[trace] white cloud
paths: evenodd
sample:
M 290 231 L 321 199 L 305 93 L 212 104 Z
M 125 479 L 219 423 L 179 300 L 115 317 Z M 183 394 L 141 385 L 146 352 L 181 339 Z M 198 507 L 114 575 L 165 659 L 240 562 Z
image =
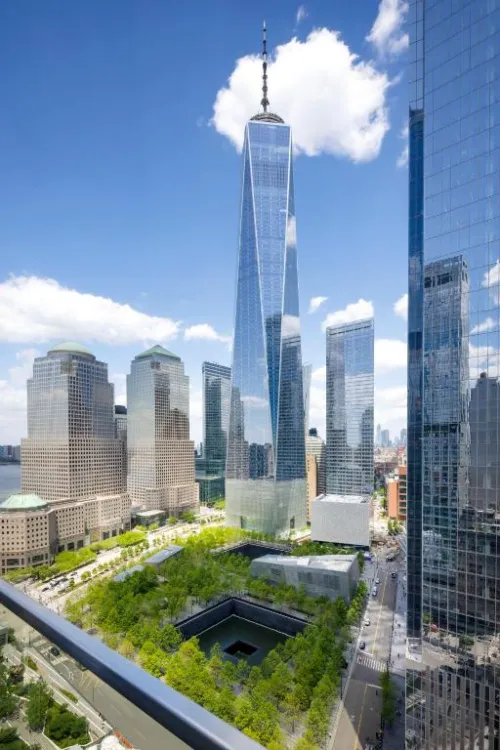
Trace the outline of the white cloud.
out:
M 408 293 L 404 293 L 393 305 L 393 309 L 396 315 L 406 320 L 408 316 Z
M 314 370 L 313 371 L 311 377 L 313 382 L 314 381 L 324 383 L 326 382 L 326 365 L 324 365 Z
M 268 67 L 271 105 L 270 110 L 280 114 L 293 128 L 294 145 L 297 152 L 312 156 L 324 153 L 348 158 L 356 162 L 370 161 L 378 156 L 384 136 L 389 129 L 386 96 L 391 83 L 387 74 L 376 69 L 373 63 L 362 60 L 352 52 L 336 31 L 320 28 L 311 32 L 305 41 L 295 38 L 277 47 L 274 55 L 270 55 Z M 261 96 L 261 60 L 256 56 L 250 55 L 238 59 L 227 86 L 218 91 L 214 105 L 212 124 L 241 151 L 246 121 L 256 113 Z
M 471 330 L 471 334 L 482 333 L 494 329 L 497 325 L 491 316 L 486 318 L 486 319 L 477 325 Z
M 494 287 L 498 288 L 490 293 L 492 297 L 496 304 L 500 304 L 500 292 L 498 286 L 500 283 L 500 261 L 498 258 L 493 266 L 485 273 L 483 279 L 482 286 L 487 288 Z
M 116 302 L 110 299 L 64 287 L 52 279 L 22 276 L 12 276 L 0 284 L 0 341 L 11 342 L 40 342 L 56 339 L 75 339 L 113 344 L 127 344 L 139 341 L 165 341 L 177 335 L 180 323 L 167 318 L 152 316 L 135 310 L 129 305 Z
M 27 394 L 26 383 L 28 378 L 32 376 L 33 362 L 34 358 L 40 354 L 36 349 L 26 349 L 16 353 L 17 364 L 8 369 L 8 379 L 0 379 L 0 444 L 17 444 L 26 434 L 26 412 Z
M 309 423 L 311 427 L 316 427 L 319 435 L 325 438 L 326 434 L 325 420 L 326 414 L 326 393 L 324 387 L 323 388 L 312 385 L 310 389 Z
M 282 320 L 282 336 L 288 338 L 295 337 L 300 335 L 300 317 L 287 314 L 284 314 Z
M 210 324 L 202 323 L 203 324 L 198 324 L 188 327 L 184 332 L 184 338 L 187 340 L 197 340 L 218 341 L 224 343 L 229 346 L 231 346 L 232 340 L 232 336 L 223 335 L 216 332 L 214 328 Z
M 308 16 L 306 8 L 304 5 L 300 5 L 298 9 L 297 8 L 296 19 L 296 25 L 298 25 Z
M 315 313 L 328 299 L 328 297 L 321 296 L 317 296 L 310 299 L 309 308 L 308 313 L 311 314 Z
M 296 248 L 297 244 L 296 227 L 296 216 L 290 216 L 287 221 L 286 242 L 286 246 L 292 248 Z
M 408 10 L 408 3 L 403 0 L 381 0 L 379 6 L 378 14 L 370 32 L 366 38 L 375 48 L 378 54 L 383 58 L 390 57 L 396 57 L 409 46 L 409 35 L 402 30 Z
M 375 339 L 375 370 L 377 374 L 383 372 L 399 369 L 406 368 L 407 364 L 407 344 L 403 341 L 395 339 Z
M 407 167 L 409 158 L 409 145 L 408 141 L 409 135 L 409 127 L 407 122 L 403 128 L 399 137 L 406 142 L 405 143 L 403 150 L 399 156 L 396 163 L 398 168 Z
M 375 424 L 380 424 L 389 429 L 399 431 L 402 427 L 406 427 L 407 417 L 407 387 L 403 385 L 392 387 L 375 389 L 375 403 L 374 418 Z
M 328 314 L 322 324 L 322 330 L 325 331 L 327 327 L 336 325 L 349 323 L 373 317 L 374 313 L 373 303 L 360 298 L 356 303 L 349 304 L 343 309 Z
M 127 406 L 126 376 L 126 375 L 122 373 L 111 373 L 109 376 L 109 381 L 114 384 L 114 398 L 115 404 Z

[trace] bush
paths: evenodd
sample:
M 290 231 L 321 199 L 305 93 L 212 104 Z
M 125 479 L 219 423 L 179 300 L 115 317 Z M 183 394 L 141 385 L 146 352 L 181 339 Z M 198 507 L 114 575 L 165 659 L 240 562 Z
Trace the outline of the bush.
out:
M 39 731 L 44 727 L 48 710 L 53 703 L 52 693 L 44 681 L 40 680 L 31 684 L 28 691 L 28 704 L 26 714 L 28 725 L 31 730 Z
M 144 541 L 146 537 L 145 533 L 141 531 L 129 531 L 115 538 L 117 543 L 121 547 L 127 547 L 138 544 Z
M 77 716 L 68 710 L 66 705 L 61 705 L 55 704 L 48 710 L 44 732 L 48 738 L 55 742 L 61 748 L 67 748 L 77 744 L 84 745 L 90 742 L 90 738 L 87 727 L 87 720 L 83 717 Z
M 107 539 L 96 542 L 90 545 L 91 551 L 96 552 L 113 549 L 117 546 L 117 537 L 112 537 Z
M 60 687 L 60 692 L 71 701 L 74 703 L 78 703 L 78 697 L 71 692 L 65 689 L 61 688 Z
M 29 655 L 24 658 L 24 662 L 28 667 L 34 671 L 38 671 L 38 666 L 34 660 L 33 660 Z
M 0 729 L 0 750 L 27 750 L 28 746 L 19 737 L 17 729 L 14 727 L 9 727 Z

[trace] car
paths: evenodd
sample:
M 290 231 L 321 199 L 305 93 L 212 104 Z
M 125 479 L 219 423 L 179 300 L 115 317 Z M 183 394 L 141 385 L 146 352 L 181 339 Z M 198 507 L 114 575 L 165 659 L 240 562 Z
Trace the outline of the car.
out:
M 397 577 L 397 573 L 396 572 L 392 572 L 391 575 L 392 578 L 396 578 Z
M 373 589 L 372 594 L 373 597 L 376 597 L 377 595 L 377 589 Z
M 370 624 L 370 620 L 367 618 L 364 619 L 364 624 L 365 626 L 369 626 Z
M 60 651 L 56 646 L 52 646 L 50 649 L 50 653 L 54 656 L 59 656 L 61 652 Z
M 359 649 L 361 650 L 365 650 L 366 646 L 366 645 L 365 641 L 361 641 L 359 644 Z
M 46 592 L 50 590 L 50 586 L 46 586 L 41 589 L 43 591 L 41 592 Z
M 380 584 L 380 579 L 378 578 L 376 579 L 375 580 L 375 584 L 378 585 Z

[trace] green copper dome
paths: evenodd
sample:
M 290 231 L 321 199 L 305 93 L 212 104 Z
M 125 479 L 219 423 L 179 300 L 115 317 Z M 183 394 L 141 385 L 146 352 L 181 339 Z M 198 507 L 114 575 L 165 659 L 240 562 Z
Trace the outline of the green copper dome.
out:
M 35 494 L 14 494 L 9 497 L 0 503 L 0 511 L 22 511 L 39 510 L 46 507 L 47 503 Z
M 161 345 L 156 345 L 135 357 L 136 359 L 145 358 L 157 355 L 166 356 L 172 359 L 179 360 L 181 358 L 167 350 Z
M 61 352 L 77 354 L 81 354 L 93 356 L 91 352 L 85 347 L 79 343 L 70 341 L 71 342 L 65 342 L 55 346 L 49 350 L 49 353 L 56 352 Z

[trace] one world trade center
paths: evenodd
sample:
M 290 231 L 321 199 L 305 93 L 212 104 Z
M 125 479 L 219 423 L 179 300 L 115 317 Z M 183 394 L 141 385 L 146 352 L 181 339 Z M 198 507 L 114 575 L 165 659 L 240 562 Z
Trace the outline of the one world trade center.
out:
M 306 524 L 306 489 L 304 411 L 297 261 L 291 128 L 277 115 L 268 111 L 266 35 L 264 27 L 262 111 L 246 124 L 243 152 L 243 167 L 231 397 L 226 473 L 226 516 L 228 525 L 284 536 Z

